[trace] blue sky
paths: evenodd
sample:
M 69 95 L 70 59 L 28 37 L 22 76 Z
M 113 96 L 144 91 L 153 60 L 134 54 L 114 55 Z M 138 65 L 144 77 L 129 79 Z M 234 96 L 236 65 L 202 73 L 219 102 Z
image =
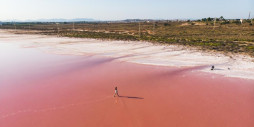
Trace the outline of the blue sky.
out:
M 144 19 L 194 19 L 206 17 L 218 17 L 223 16 L 226 18 L 247 18 L 250 11 L 252 12 L 251 16 L 254 17 L 254 0 L 0 0 L 0 20 L 10 20 L 17 19 L 21 20 L 32 19 L 42 19 L 63 18 L 67 19 L 78 18 L 91 18 L 101 20 L 110 20 L 133 19 L 137 18 Z

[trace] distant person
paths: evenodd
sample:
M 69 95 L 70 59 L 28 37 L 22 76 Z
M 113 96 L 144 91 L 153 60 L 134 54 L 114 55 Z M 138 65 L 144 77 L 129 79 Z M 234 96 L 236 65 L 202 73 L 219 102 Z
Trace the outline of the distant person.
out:
M 215 66 L 214 68 L 214 64 L 211 68 L 211 70 L 214 70 Z
M 119 98 L 118 90 L 116 86 L 115 89 L 114 97 L 117 95 Z

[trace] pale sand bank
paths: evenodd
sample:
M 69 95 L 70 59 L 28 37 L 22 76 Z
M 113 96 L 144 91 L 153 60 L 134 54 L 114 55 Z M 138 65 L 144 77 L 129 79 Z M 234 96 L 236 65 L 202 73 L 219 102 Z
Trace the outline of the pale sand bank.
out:
M 163 45 L 146 42 L 118 41 L 88 39 L 69 38 L 52 36 L 38 35 L 32 35 L 14 34 L 8 31 L 0 30 L 0 43 L 10 43 L 8 42 L 16 43 L 20 43 L 24 47 L 35 47 L 45 52 L 59 54 L 82 55 L 97 55 L 117 58 L 122 61 L 132 62 L 133 63 L 153 65 L 166 66 L 184 67 L 205 66 L 200 71 L 208 72 L 223 75 L 227 77 L 234 77 L 250 79 L 254 79 L 254 59 L 248 56 L 240 55 L 231 57 L 218 53 L 211 53 L 203 52 L 192 49 L 188 49 L 181 46 L 169 45 Z M 215 65 L 215 70 L 213 71 L 210 70 L 211 65 Z

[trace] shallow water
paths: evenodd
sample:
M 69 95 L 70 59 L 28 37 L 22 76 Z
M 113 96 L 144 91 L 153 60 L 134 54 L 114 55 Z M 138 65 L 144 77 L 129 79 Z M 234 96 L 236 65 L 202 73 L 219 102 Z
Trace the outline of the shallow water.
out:
M 183 68 L 164 67 L 135 64 L 118 61 L 117 58 L 111 58 L 96 56 L 78 56 L 47 54 L 35 48 L 22 48 L 18 43 L 0 43 L 0 110 L 0 127 L 30 127 L 34 126 L 41 127 L 71 127 L 82 127 L 86 126 L 90 127 L 107 126 L 113 127 L 126 126 L 136 127 L 141 126 L 149 127 L 162 126 L 195 127 L 199 126 L 212 127 L 254 127 L 254 89 L 253 80 L 248 80 L 233 78 L 227 78 L 217 75 L 213 75 L 196 71 L 203 67 Z M 114 86 L 118 86 L 120 97 L 113 98 Z

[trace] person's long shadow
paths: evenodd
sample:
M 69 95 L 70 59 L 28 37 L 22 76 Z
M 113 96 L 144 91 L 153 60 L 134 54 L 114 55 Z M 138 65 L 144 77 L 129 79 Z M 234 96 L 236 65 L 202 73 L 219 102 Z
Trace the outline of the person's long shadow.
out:
M 141 97 L 128 96 L 120 96 L 118 97 L 123 98 L 136 99 L 145 99 Z

